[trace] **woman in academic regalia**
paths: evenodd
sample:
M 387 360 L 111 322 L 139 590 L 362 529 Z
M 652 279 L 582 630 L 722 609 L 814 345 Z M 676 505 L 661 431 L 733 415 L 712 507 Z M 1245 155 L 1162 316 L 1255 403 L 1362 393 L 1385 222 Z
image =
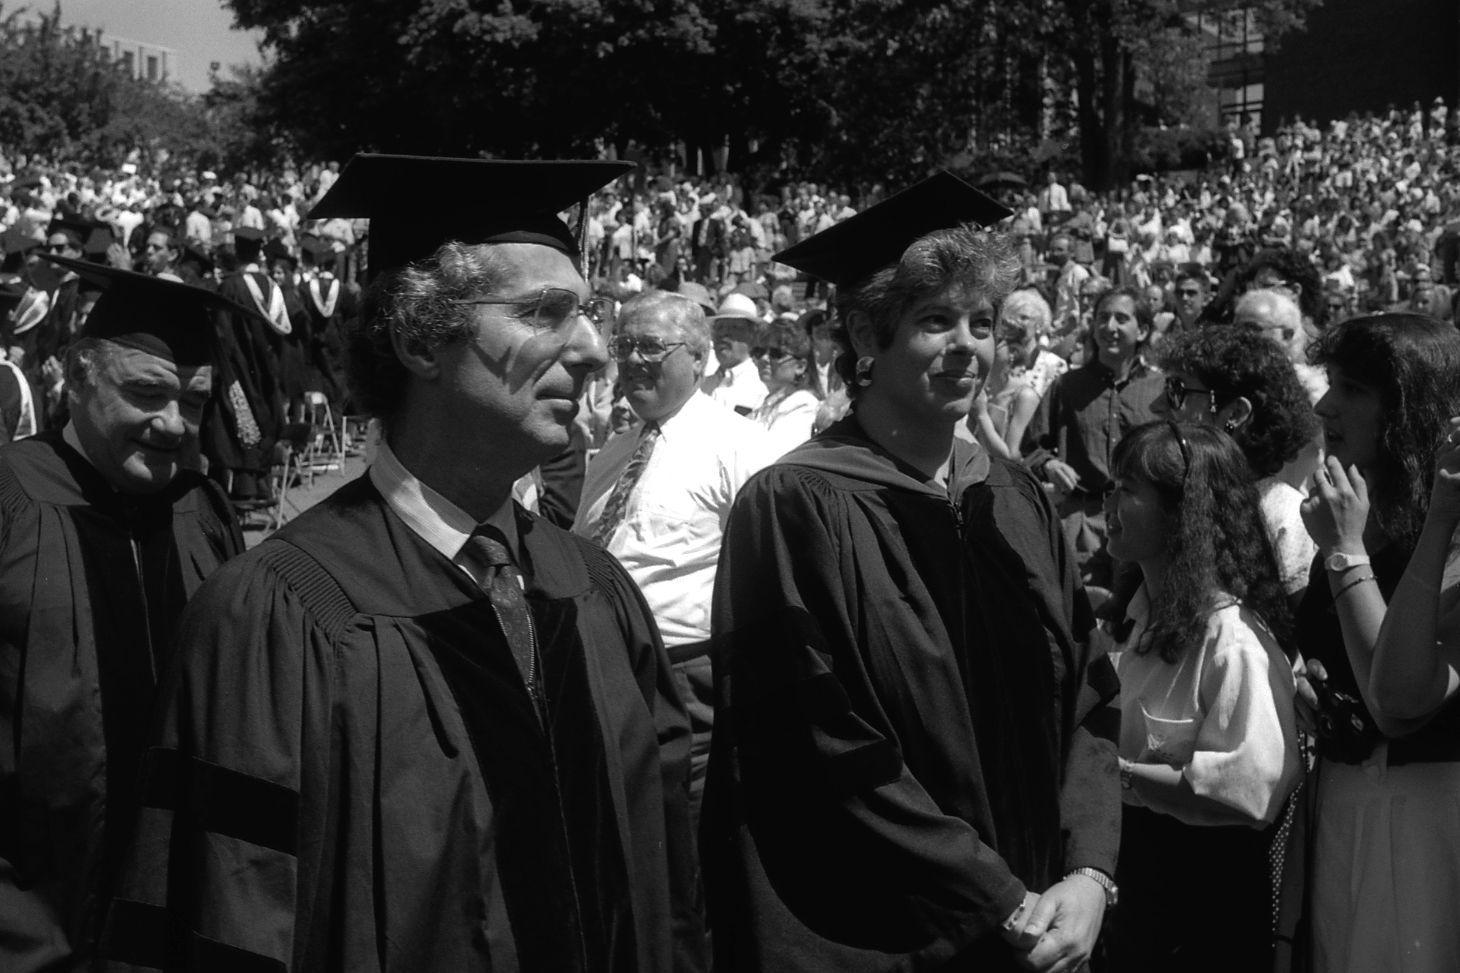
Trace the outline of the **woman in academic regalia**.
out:
M 750 480 L 740 492 L 726 528 L 713 608 L 716 726 L 700 841 L 718 970 L 1016 970 L 1020 956 L 1042 969 L 1056 962 L 1074 969 L 1089 957 L 1113 883 L 1120 815 L 1111 701 L 1117 689 L 1109 662 L 1086 654 L 1089 612 L 1055 513 L 1029 473 L 953 436 L 990 372 L 997 305 L 1017 281 L 1018 262 L 1006 241 L 961 224 L 994 222 L 1008 211 L 945 172 L 805 241 L 774 259 L 837 284 L 835 307 L 847 353 L 837 365 L 853 394 L 853 413 Z

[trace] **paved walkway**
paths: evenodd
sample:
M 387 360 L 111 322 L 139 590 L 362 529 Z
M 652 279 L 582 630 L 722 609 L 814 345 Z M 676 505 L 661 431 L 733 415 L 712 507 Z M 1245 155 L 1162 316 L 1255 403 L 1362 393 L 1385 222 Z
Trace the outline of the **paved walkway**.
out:
M 343 470 L 326 471 L 315 473 L 313 485 L 298 485 L 287 492 L 283 504 L 284 522 L 288 522 L 361 474 L 365 470 L 364 456 L 351 456 L 346 458 Z M 251 548 L 263 540 L 270 532 L 260 526 L 263 520 L 262 516 L 256 514 L 245 525 L 245 538 L 247 547 Z

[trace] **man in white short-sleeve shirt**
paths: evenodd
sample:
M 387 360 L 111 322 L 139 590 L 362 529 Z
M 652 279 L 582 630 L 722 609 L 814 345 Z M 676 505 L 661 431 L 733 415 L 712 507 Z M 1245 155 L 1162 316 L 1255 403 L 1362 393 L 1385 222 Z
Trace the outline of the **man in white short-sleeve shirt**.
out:
M 709 752 L 713 691 L 709 653 L 711 599 L 723 528 L 738 489 L 755 472 L 776 458 L 777 451 L 764 430 L 697 390 L 710 347 L 709 329 L 702 308 L 688 297 L 654 290 L 625 303 L 610 348 L 619 365 L 621 389 L 640 423 L 610 439 L 589 465 L 574 532 L 599 542 L 622 562 L 644 595 L 670 655 L 693 728 L 691 799 L 696 820 Z

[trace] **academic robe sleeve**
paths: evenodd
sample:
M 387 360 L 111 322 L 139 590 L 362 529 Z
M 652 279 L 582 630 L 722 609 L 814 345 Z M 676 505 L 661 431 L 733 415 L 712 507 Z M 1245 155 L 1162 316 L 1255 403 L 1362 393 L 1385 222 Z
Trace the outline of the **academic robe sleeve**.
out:
M 101 956 L 112 963 L 167 970 L 260 969 L 311 969 L 295 951 L 306 939 L 309 907 L 319 875 L 300 874 L 300 860 L 316 862 L 325 824 L 323 785 L 329 778 L 334 653 L 324 632 L 296 596 L 263 562 L 232 563 L 201 590 L 181 619 L 173 664 L 159 690 L 158 727 L 144 764 L 140 817 L 103 933 Z M 369 895 L 369 877 L 359 886 Z
M 590 562 L 591 577 L 616 607 L 619 623 L 643 699 L 652 709 L 659 749 L 667 874 L 667 906 L 642 905 L 637 916 L 640 926 L 654 926 L 661 918 L 654 914 L 666 906 L 672 939 L 672 969 L 679 973 L 695 973 L 709 968 L 698 857 L 690 813 L 690 755 L 692 738 L 689 717 L 662 639 L 644 596 L 622 565 L 604 552 L 596 551 L 596 563 Z M 654 813 L 648 793 L 641 795 L 647 803 L 630 811 L 636 817 Z M 633 864 L 638 867 L 653 856 L 637 855 Z M 640 889 L 660 883 L 647 880 L 638 884 Z M 648 928 L 640 933 L 658 939 Z
M 714 602 L 714 649 L 717 690 L 717 752 L 711 763 L 729 760 L 738 774 L 745 821 L 765 876 L 783 904 L 816 935 L 856 948 L 904 954 L 943 942 L 953 951 L 996 929 L 1019 905 L 1026 888 L 968 822 L 943 812 L 906 766 L 878 699 L 874 671 L 893 657 L 879 646 L 875 611 L 864 629 L 856 620 L 859 599 L 884 600 L 888 611 L 906 610 L 895 590 L 858 590 L 855 560 L 878 557 L 878 550 L 852 550 L 849 501 L 792 468 L 776 465 L 750 479 L 734 505 L 721 553 Z M 728 724 L 734 752 L 726 755 L 721 726 Z M 707 824 L 705 841 L 718 841 L 721 828 Z M 701 848 L 707 865 L 722 848 Z
M 1120 723 L 1118 678 L 1102 644 L 1093 639 L 1094 617 L 1079 578 L 1075 559 L 1047 494 L 1031 476 L 1010 464 L 1011 483 L 1001 492 L 1005 504 L 1017 504 L 1025 509 L 1018 514 L 995 512 L 995 519 L 1030 568 L 1029 585 L 1039 604 L 1053 652 L 1068 659 L 1062 693 L 1064 736 L 1067 742 L 1060 799 L 1065 871 L 1089 866 L 1114 876 L 1121 826 L 1121 799 L 1117 758 Z

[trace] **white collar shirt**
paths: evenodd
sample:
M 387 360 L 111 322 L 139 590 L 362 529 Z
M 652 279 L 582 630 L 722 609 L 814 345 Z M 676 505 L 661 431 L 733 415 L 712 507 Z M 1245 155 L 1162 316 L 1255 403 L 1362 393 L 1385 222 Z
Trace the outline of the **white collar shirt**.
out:
M 742 410 L 745 415 L 761 406 L 769 392 L 760 378 L 758 368 L 752 359 L 748 359 L 728 369 L 722 367 L 710 378 L 703 383 L 702 387 L 712 400 L 732 410 Z
M 465 545 L 479 525 L 464 510 L 421 481 L 404 466 L 382 437 L 368 472 L 372 482 L 390 509 L 420 538 L 479 584 L 482 580 L 482 567 Z M 517 554 L 518 538 L 512 502 L 509 498 L 486 522 L 497 527 L 506 536 L 509 553 Z
M 767 433 L 749 420 L 715 404 L 697 391 L 677 413 L 660 423 L 660 436 L 627 502 L 622 520 L 608 540 L 607 550 L 619 559 L 642 591 L 667 647 L 704 641 L 709 638 L 711 600 L 722 535 L 736 494 L 749 477 L 776 457 Z M 641 426 L 611 438 L 589 464 L 574 533 L 592 538 L 615 486 L 621 480 L 644 431 Z

